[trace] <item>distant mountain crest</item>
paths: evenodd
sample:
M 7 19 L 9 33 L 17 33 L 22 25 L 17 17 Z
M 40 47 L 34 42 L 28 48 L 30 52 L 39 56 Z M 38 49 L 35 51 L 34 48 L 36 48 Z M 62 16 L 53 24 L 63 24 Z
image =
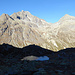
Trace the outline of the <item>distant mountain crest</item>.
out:
M 75 20 L 75 17 L 73 16 L 71 16 L 67 14 L 65 14 L 59 21 L 71 20 Z

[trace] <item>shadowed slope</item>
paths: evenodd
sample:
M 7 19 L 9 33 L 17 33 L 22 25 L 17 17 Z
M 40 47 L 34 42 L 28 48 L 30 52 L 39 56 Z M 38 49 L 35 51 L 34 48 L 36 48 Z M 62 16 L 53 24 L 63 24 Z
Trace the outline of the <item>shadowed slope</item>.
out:
M 56 55 L 61 54 L 65 54 L 65 56 L 67 52 L 68 55 L 72 53 L 74 54 L 75 50 L 75 48 L 68 48 L 63 50 L 57 51 L 59 52 L 54 52 L 50 50 L 42 48 L 42 47 L 35 45 L 30 45 L 23 48 L 18 48 L 11 46 L 13 45 L 4 44 L 2 45 L 0 45 L 0 54 L 3 54 L 5 56 L 12 54 L 15 54 L 16 57 L 17 54 L 23 56 L 21 57 L 26 56 L 32 56 L 30 55 L 37 56 L 47 56 L 51 57 L 50 56 L 52 57 L 52 55 L 56 54 L 54 55 L 58 54 Z
M 3 53 L 5 56 L 11 53 L 17 53 L 16 56 L 18 54 L 24 56 L 32 55 L 37 56 L 41 56 L 51 54 L 55 52 L 48 50 L 36 45 L 30 45 L 23 48 L 17 48 L 11 45 L 5 44 L 2 45 L 0 45 L 0 53 Z
M 75 71 L 74 69 L 75 67 L 75 60 L 74 62 L 75 58 L 75 48 L 69 48 L 56 52 L 51 51 L 40 47 L 41 46 L 34 45 L 30 45 L 23 48 L 17 48 L 7 44 L 2 44 L 4 45 L 0 45 L 0 73 L 1 75 L 10 74 L 18 74 L 23 75 L 21 74 L 28 75 L 37 75 L 38 72 L 40 75 L 42 75 L 42 73 L 46 75 L 50 75 L 51 74 L 53 75 L 55 72 L 55 75 L 58 75 L 59 73 L 65 75 L 65 74 L 68 75 L 68 74 L 73 75 Z M 37 61 L 36 62 L 36 58 L 39 57 L 42 56 L 48 56 L 49 58 L 49 60 L 43 61 Z M 35 61 L 27 61 L 28 59 L 31 60 L 35 60 Z M 24 58 L 27 60 L 20 60 Z

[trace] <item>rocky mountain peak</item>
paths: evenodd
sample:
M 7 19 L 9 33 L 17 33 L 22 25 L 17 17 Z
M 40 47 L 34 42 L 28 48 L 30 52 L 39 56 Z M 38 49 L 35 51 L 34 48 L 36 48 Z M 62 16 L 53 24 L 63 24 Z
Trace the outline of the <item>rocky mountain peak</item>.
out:
M 23 10 L 19 13 L 31 14 L 29 11 L 25 11 Z
M 24 10 L 20 11 L 23 12 L 24 12 Z
M 36 26 L 39 26 L 44 25 L 45 26 L 49 24 L 50 23 L 48 23 L 44 20 L 32 15 L 29 11 L 23 11 L 23 10 L 20 12 L 18 12 L 11 15 L 12 18 L 16 20 L 20 20 L 26 23 L 26 22 L 30 22 L 36 24 Z M 30 24 L 29 23 L 29 25 L 30 25 Z
M 28 19 L 28 17 L 32 16 L 30 12 L 26 11 L 21 10 L 23 11 L 15 13 L 14 13 L 10 16 L 13 17 L 15 19 L 20 19 L 25 20 L 23 19 Z
M 15 20 L 7 14 L 3 13 L 0 17 L 0 21 L 5 21 L 10 20 L 8 21 Z
M 7 14 L 4 14 L 4 13 L 0 16 L 0 20 L 5 20 L 5 21 L 9 19 L 11 17 Z
M 70 17 L 70 15 L 66 14 L 65 13 L 64 17 Z
M 61 22 L 68 20 L 66 21 L 71 20 L 75 20 L 75 17 L 73 16 L 71 16 L 67 14 L 66 14 L 59 20 L 60 22 L 63 21 Z

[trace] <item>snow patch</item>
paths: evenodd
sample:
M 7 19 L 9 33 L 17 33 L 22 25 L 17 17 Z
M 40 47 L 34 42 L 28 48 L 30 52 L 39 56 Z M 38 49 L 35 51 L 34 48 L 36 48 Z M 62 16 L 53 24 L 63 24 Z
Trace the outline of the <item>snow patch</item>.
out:
M 54 46 L 58 47 L 55 41 L 53 40 L 50 41 L 54 44 Z
M 66 47 L 63 48 L 66 49 Z

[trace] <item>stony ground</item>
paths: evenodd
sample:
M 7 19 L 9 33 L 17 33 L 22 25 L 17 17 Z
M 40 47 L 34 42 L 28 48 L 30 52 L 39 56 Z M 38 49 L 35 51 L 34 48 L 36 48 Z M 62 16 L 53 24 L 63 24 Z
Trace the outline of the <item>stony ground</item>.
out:
M 58 52 L 53 52 L 42 48 L 38 46 L 29 46 L 22 49 L 20 49 L 13 47 L 9 45 L 5 45 L 5 44 L 1 46 L 0 47 L 0 75 L 9 75 L 7 74 L 12 75 L 14 74 L 19 75 L 24 75 L 22 74 L 27 75 L 75 75 L 75 60 L 74 62 L 75 58 L 75 48 L 73 48 L 62 50 Z M 37 56 L 37 57 L 46 55 L 47 56 L 49 57 L 49 60 L 43 61 L 36 61 L 34 60 L 35 61 L 22 60 L 24 61 L 20 60 L 24 57 L 28 56 L 30 55 Z M 7 50 L 7 46 L 9 46 L 9 47 Z

